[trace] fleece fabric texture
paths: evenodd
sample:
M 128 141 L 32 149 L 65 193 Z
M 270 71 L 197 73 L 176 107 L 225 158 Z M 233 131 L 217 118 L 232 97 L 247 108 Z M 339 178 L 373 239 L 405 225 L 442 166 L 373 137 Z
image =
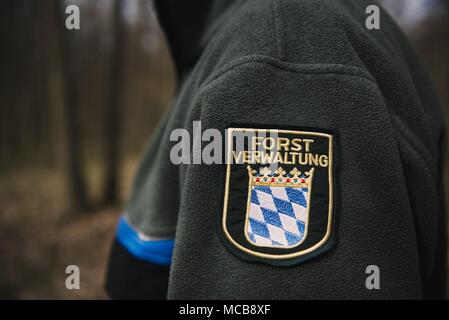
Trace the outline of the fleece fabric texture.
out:
M 130 222 L 148 237 L 176 237 L 167 297 L 174 299 L 408 299 L 443 296 L 444 278 L 437 261 L 442 262 L 443 217 L 439 202 L 441 148 L 443 139 L 443 119 L 432 84 L 413 48 L 391 18 L 381 9 L 381 30 L 367 30 L 365 9 L 373 1 L 357 0 L 295 0 L 199 1 L 200 6 L 189 5 L 176 6 L 175 1 L 156 1 L 160 20 L 175 58 L 179 81 L 177 94 L 171 107 L 153 137 L 136 178 L 132 196 L 126 209 Z M 276 267 L 245 262 L 228 252 L 219 240 L 215 229 L 218 207 L 223 196 L 220 177 L 221 165 L 173 165 L 170 160 L 170 133 L 177 128 L 186 128 L 192 136 L 192 121 L 202 121 L 202 128 L 223 128 L 227 123 L 266 124 L 275 126 L 313 127 L 337 131 L 339 135 L 339 173 L 337 178 L 339 198 L 337 243 L 332 250 L 309 261 L 292 267 Z M 367 290 L 365 269 L 370 265 L 378 265 L 381 276 L 381 290 Z

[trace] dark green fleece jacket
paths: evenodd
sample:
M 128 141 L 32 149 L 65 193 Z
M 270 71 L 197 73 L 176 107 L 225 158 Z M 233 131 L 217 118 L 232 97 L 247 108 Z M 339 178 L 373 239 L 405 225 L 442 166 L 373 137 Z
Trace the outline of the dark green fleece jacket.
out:
M 443 119 L 432 84 L 413 48 L 391 18 L 381 8 L 380 29 L 368 30 L 365 25 L 367 7 L 373 1 L 357 0 L 215 0 L 190 2 L 156 1 L 159 18 L 172 51 L 178 74 L 178 88 L 173 103 L 153 137 L 139 170 L 123 221 L 127 225 L 119 235 L 110 263 L 108 290 L 113 297 L 154 297 L 169 268 L 168 297 L 174 299 L 372 299 L 442 297 L 444 261 L 444 223 L 441 205 L 440 161 L 443 136 Z M 174 129 L 185 129 L 193 136 L 193 121 L 201 121 L 201 129 L 217 128 L 230 137 L 241 128 L 246 132 L 278 134 L 281 163 L 286 171 L 266 172 L 249 142 L 243 146 L 250 156 L 236 164 L 173 164 L 169 154 L 177 142 L 170 138 Z M 153 250 L 168 250 L 174 239 L 174 252 L 159 260 Z M 270 140 L 257 140 L 268 155 Z M 370 278 L 373 264 L 381 280 Z M 132 257 L 148 262 L 135 267 Z M 306 172 L 295 177 L 295 169 Z

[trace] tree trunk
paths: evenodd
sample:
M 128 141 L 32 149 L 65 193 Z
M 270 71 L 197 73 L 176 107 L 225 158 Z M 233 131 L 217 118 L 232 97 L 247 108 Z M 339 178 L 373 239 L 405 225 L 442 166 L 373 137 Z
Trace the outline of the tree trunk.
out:
M 119 183 L 120 163 L 119 140 L 121 127 L 120 122 L 122 96 L 123 90 L 124 69 L 126 50 L 126 28 L 123 14 L 125 4 L 125 0 L 115 0 L 113 27 L 114 33 L 114 46 L 110 62 L 110 73 L 108 79 L 106 103 L 105 161 L 104 197 L 104 201 L 107 205 L 117 203 L 119 196 Z
M 65 24 L 66 17 L 64 4 L 62 0 L 55 0 L 59 34 L 59 42 L 61 55 L 63 86 L 65 106 L 65 122 L 67 129 L 68 155 L 68 173 L 70 193 L 72 198 L 72 208 L 79 210 L 87 210 L 89 207 L 86 190 L 86 184 L 84 174 L 84 165 L 82 154 L 80 108 L 81 98 L 80 81 L 82 77 L 76 64 L 72 52 L 76 52 L 72 46 L 72 41 L 77 31 L 70 30 L 66 29 Z

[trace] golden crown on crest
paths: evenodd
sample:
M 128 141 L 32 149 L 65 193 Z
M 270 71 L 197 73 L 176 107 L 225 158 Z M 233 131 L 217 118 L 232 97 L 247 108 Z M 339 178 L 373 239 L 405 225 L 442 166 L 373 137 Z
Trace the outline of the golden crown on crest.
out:
M 251 169 L 251 166 L 247 166 L 248 173 L 251 185 L 256 186 L 288 186 L 297 188 L 304 187 L 310 187 L 312 182 L 313 177 L 314 167 L 308 171 L 303 173 L 296 168 L 292 169 L 288 174 L 282 167 L 277 168 L 273 173 L 268 167 L 261 167 L 259 171 Z

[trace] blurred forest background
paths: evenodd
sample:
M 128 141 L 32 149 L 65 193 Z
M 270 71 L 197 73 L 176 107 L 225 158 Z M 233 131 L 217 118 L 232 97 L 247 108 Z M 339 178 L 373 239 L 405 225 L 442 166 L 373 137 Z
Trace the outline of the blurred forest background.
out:
M 169 104 L 174 90 L 174 70 L 150 0 L 3 0 L 0 5 L 1 40 L 0 61 L 0 299 L 78 299 L 104 298 L 103 281 L 109 248 L 121 208 L 126 197 L 140 156 L 157 122 Z M 420 51 L 436 83 L 447 118 L 449 114 L 449 0 L 383 0 L 385 5 Z M 71 264 L 79 265 L 81 272 L 81 289 L 70 291 L 65 288 L 65 267 Z M 78 5 L 81 11 L 81 30 L 67 30 L 65 8 L 71 4 Z

